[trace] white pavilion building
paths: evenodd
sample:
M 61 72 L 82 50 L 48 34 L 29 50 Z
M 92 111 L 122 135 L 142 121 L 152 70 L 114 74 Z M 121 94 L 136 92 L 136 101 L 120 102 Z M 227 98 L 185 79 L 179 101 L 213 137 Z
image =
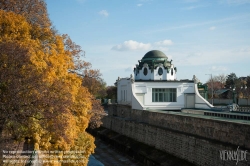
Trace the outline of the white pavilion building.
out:
M 177 69 L 168 58 L 163 52 L 156 50 L 152 50 L 145 54 L 143 58 L 137 62 L 139 62 L 134 69 L 134 76 L 132 75 L 128 78 L 123 78 L 116 80 L 117 90 L 117 103 L 120 104 L 131 105 L 132 109 L 145 110 L 180 110 L 183 108 L 210 109 L 214 107 L 200 95 L 198 89 L 197 85 L 198 81 L 196 77 L 194 76 L 193 80 L 176 80 Z

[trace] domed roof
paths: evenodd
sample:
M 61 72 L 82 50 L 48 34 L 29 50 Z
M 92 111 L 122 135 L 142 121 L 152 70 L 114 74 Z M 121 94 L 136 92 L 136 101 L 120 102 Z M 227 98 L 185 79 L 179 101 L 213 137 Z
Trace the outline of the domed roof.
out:
M 153 50 L 148 52 L 147 52 L 142 59 L 147 59 L 160 58 L 164 58 L 164 59 L 168 57 L 162 52 L 158 50 Z

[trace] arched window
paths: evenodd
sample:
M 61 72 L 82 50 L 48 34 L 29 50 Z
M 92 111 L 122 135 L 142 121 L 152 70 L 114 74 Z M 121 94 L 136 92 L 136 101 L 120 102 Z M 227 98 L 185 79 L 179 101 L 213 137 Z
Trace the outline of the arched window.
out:
M 158 70 L 158 74 L 161 75 L 163 74 L 163 69 L 160 67 Z
M 148 72 L 147 68 L 144 68 L 143 73 L 145 76 L 146 76 Z

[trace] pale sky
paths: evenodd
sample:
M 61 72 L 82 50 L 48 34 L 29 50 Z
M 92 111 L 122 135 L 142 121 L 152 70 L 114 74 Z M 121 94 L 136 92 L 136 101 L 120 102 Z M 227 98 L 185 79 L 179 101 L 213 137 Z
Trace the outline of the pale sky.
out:
M 227 75 L 233 72 L 239 77 L 250 75 L 250 0 L 46 0 L 50 18 L 58 31 L 62 34 L 68 34 L 74 42 L 81 46 L 86 53 L 84 60 L 91 62 L 94 69 L 100 69 L 103 78 L 108 85 L 114 85 L 115 80 L 119 77 L 128 77 L 133 73 L 133 69 L 140 59 L 150 50 L 159 50 L 165 53 L 177 69 L 177 79 L 192 79 L 194 74 L 203 84 L 208 80 L 210 76 L 204 74 L 213 74 L 214 77 L 219 74 L 223 74 Z

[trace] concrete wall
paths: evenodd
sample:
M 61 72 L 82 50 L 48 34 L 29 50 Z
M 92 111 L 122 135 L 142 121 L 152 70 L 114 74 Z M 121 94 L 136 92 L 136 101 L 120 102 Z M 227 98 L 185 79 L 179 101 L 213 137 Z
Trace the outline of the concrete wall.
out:
M 225 121 L 221 121 L 213 119 L 205 119 L 198 116 L 194 117 L 186 115 L 181 115 L 180 113 L 140 111 L 141 110 L 131 110 L 132 107 L 116 105 L 111 105 L 109 108 L 109 116 L 104 118 L 104 127 L 111 129 L 119 133 L 164 151 L 191 162 L 197 165 L 234 165 L 237 163 L 233 161 L 224 161 L 220 159 L 220 150 L 235 150 L 236 152 L 238 145 L 242 149 L 250 150 L 250 125 L 248 124 L 234 123 Z M 248 161 L 241 161 L 236 165 L 245 165 L 250 164 L 250 153 L 247 154 Z

